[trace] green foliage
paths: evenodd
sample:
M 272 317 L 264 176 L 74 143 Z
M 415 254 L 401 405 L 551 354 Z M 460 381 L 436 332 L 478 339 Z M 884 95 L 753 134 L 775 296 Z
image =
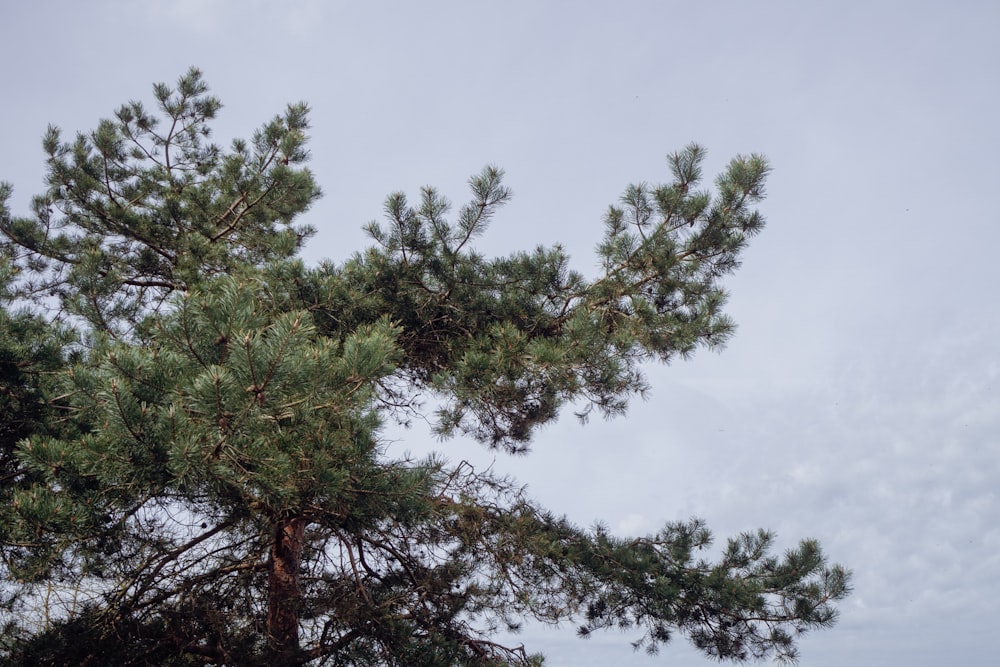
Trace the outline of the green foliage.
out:
M 569 268 L 569 259 L 559 246 L 488 261 L 468 245 L 511 194 L 501 183 L 502 172 L 491 166 L 469 181 L 473 199 L 460 210 L 456 224 L 447 223 L 448 203 L 431 188 L 424 189 L 419 207 L 410 206 L 402 193 L 391 195 L 386 202 L 387 226 L 369 225 L 369 232 L 377 245 L 340 267 L 326 266 L 307 278 L 306 300 L 314 303 L 322 327 L 333 336 L 390 312 L 402 328 L 404 392 L 431 389 L 444 399 L 436 427 L 443 437 L 463 432 L 491 445 L 522 452 L 536 426 L 553 420 L 566 403 L 581 401 L 610 415 L 623 414 L 629 397 L 646 389 L 640 365 L 652 358 L 664 362 L 690 354 L 700 345 L 715 347 L 724 343 L 734 326 L 721 310 L 726 297 L 717 280 L 738 266 L 738 253 L 763 226 L 762 216 L 750 206 L 761 199 L 768 166 L 762 156 L 736 158 L 716 183 L 721 195 L 714 203 L 709 193 L 692 193 L 704 150 L 694 145 L 670 157 L 676 182 L 663 186 L 632 185 L 605 217 L 605 238 L 598 248 L 605 274 L 591 282 Z
M 24 265 L 35 277 L 22 285 L 26 292 L 56 296 L 67 311 L 85 319 L 96 328 L 118 334 L 135 326 L 151 307 L 155 310 L 172 291 L 184 289 L 205 278 L 292 256 L 313 230 L 291 224 L 320 194 L 309 171 L 299 166 L 306 160 L 307 105 L 298 103 L 262 127 L 250 141 L 235 141 L 228 152 L 208 142 L 211 121 L 222 105 L 210 95 L 199 71 L 193 68 L 172 88 L 161 83 L 153 88 L 163 123 L 135 101 L 118 108 L 113 119 L 102 120 L 95 131 L 65 143 L 58 128 L 50 126 L 43 140 L 48 169 L 46 193 L 33 198 L 33 219 L 4 219 L 0 227 L 9 241 L 27 253 Z
M 24 489 L 44 479 L 44 473 L 26 469 L 18 459 L 18 443 L 31 435 L 56 437 L 74 432 L 74 425 L 65 421 L 59 407 L 65 402 L 59 391 L 59 376 L 67 360 L 67 348 L 75 339 L 72 332 L 24 309 L 9 310 L 0 307 L 0 435 L 0 488 L 9 493 L 16 489 Z M 0 299 L 7 303 L 11 298 L 9 287 L 16 273 L 9 257 L 0 254 Z M 0 550 L 4 550 L 9 542 L 10 526 L 0 520 Z M 0 218 L 6 214 L 5 209 L 0 208 Z
M 720 279 L 737 268 L 741 251 L 764 224 L 757 210 L 769 166 L 761 156 L 736 157 L 709 192 L 697 190 L 704 150 L 694 145 L 668 157 L 674 180 L 666 186 L 632 185 L 607 213 L 596 279 L 575 272 L 559 246 L 488 259 L 471 246 L 510 195 L 495 166 L 470 179 L 471 198 L 449 222 L 450 203 L 429 187 L 414 206 L 399 192 L 387 198 L 385 224 L 368 226 L 375 245 L 344 263 L 307 268 L 294 255 L 309 231 L 295 221 L 319 194 L 305 162 L 306 107 L 298 104 L 226 153 L 205 141 L 219 104 L 193 69 L 173 87 L 153 88 L 164 122 L 133 101 L 69 145 L 52 128 L 46 136 L 50 188 L 35 200 L 33 218 L 14 218 L 0 199 L 6 286 L 0 316 L 0 474 L 5 478 L 0 506 L 5 627 L 0 653 L 11 664 L 534 665 L 542 658 L 496 641 L 499 630 L 517 630 L 525 620 L 576 623 L 582 636 L 604 628 L 634 629 L 637 646 L 653 652 L 679 632 L 714 659 L 795 658 L 794 635 L 835 621 L 835 602 L 848 594 L 848 575 L 808 540 L 781 558 L 771 555 L 772 537 L 764 531 L 731 539 L 716 563 L 705 559 L 711 536 L 699 521 L 669 525 L 656 535 L 623 541 L 600 529 L 582 530 L 531 502 L 513 481 L 439 459 L 392 459 L 381 444 L 380 427 L 384 419 L 408 420 L 432 404 L 441 437 L 467 435 L 511 453 L 525 452 L 536 430 L 572 405 L 617 416 L 646 385 L 642 365 L 722 345 L 732 332 Z M 42 317 L 54 302 L 73 329 Z M 18 298 L 36 312 L 11 311 Z

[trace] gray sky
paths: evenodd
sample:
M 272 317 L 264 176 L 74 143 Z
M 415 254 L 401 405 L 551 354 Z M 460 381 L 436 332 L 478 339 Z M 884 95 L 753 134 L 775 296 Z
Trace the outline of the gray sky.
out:
M 379 216 L 386 193 L 435 184 L 456 203 L 464 202 L 466 178 L 491 162 L 505 167 L 515 197 L 480 244 L 490 254 L 561 241 L 585 272 L 594 269 L 603 212 L 630 181 L 667 181 L 666 154 L 696 140 L 710 149 L 706 175 L 712 176 L 736 153 L 764 152 L 775 166 L 763 209 L 770 222 L 730 281 L 730 311 L 741 327 L 726 351 L 650 371 L 654 392 L 625 418 L 581 427 L 570 417 L 541 433 L 528 457 L 509 459 L 457 440 L 440 445 L 449 459 L 470 459 L 516 475 L 542 503 L 584 525 L 599 520 L 625 534 L 653 531 L 666 521 L 702 516 L 720 539 L 741 530 L 772 527 L 787 546 L 806 536 L 818 537 L 832 558 L 855 570 L 855 589 L 836 628 L 809 636 L 801 643 L 804 667 L 986 665 L 997 660 L 991 636 L 1000 617 L 1000 456 L 997 445 L 1000 318 L 993 293 L 1000 285 L 1000 214 L 994 201 L 999 181 L 1000 4 L 987 0 L 946 2 L 326 2 L 319 1 L 7 2 L 0 9 L 0 62 L 4 63 L 0 134 L 0 179 L 14 182 L 17 213 L 42 186 L 41 136 L 50 121 L 70 133 L 89 129 L 128 99 L 151 101 L 152 82 L 173 82 L 191 65 L 198 65 L 225 106 L 216 125 L 217 140 L 247 135 L 291 102 L 305 99 L 313 108 L 312 166 L 327 196 L 306 216 L 320 231 L 306 257 L 342 259 L 367 243 L 360 226 Z M 603 635 L 584 642 L 567 627 L 555 632 L 529 629 L 522 639 L 555 665 L 710 665 L 679 639 L 654 659 L 630 651 L 629 636 Z M 434 443 L 419 429 L 400 435 L 399 449 L 423 450 Z

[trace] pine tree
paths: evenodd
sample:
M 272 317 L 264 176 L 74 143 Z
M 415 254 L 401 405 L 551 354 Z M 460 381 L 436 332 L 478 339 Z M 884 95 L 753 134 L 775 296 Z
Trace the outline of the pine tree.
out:
M 0 400 L 19 402 L 3 416 L 2 544 L 6 622 L 0 652 L 10 664 L 530 665 L 543 658 L 497 641 L 498 631 L 517 629 L 526 620 L 575 623 L 582 636 L 603 628 L 633 628 L 637 646 L 653 652 L 679 632 L 714 659 L 795 658 L 795 634 L 834 623 L 836 602 L 848 594 L 848 574 L 808 539 L 780 558 L 770 553 L 773 537 L 764 530 L 730 539 L 715 563 L 705 559 L 712 538 L 700 520 L 668 525 L 654 535 L 629 540 L 575 526 L 532 502 L 514 481 L 439 458 L 393 459 L 379 435 L 385 419 L 405 421 L 433 404 L 435 431 L 443 437 L 467 436 L 510 453 L 525 453 L 538 426 L 551 422 L 569 405 L 617 416 L 646 386 L 642 366 L 722 345 L 733 331 L 719 280 L 737 268 L 741 251 L 765 223 L 754 206 L 763 196 L 768 164 L 760 155 L 736 157 L 710 190 L 699 190 L 704 150 L 695 144 L 669 157 L 672 184 L 630 186 L 606 215 L 597 279 L 572 271 L 562 248 L 542 248 L 490 260 L 471 245 L 511 195 L 494 166 L 470 179 L 471 198 L 449 222 L 450 204 L 429 187 L 414 206 L 400 192 L 387 198 L 385 223 L 368 227 L 375 245 L 340 265 L 305 266 L 295 255 L 312 231 L 296 221 L 320 194 L 306 163 L 307 106 L 299 103 L 226 151 L 209 142 L 209 124 L 221 107 L 194 68 L 174 86 L 154 86 L 160 118 L 133 101 L 69 144 L 51 127 L 45 137 L 49 185 L 26 218 L 0 211 L 10 285 L 0 329 L 14 332 L 0 351 Z M 34 305 L 32 313 L 10 311 L 17 300 Z

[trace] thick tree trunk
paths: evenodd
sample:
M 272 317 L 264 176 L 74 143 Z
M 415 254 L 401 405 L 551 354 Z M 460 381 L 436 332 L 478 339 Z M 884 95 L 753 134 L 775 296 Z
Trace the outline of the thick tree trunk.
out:
M 276 667 L 282 667 L 299 664 L 301 660 L 298 633 L 301 596 L 299 573 L 306 520 L 300 517 L 280 521 L 276 524 L 271 547 L 268 589 L 268 611 L 266 620 L 269 645 L 272 653 L 270 664 Z

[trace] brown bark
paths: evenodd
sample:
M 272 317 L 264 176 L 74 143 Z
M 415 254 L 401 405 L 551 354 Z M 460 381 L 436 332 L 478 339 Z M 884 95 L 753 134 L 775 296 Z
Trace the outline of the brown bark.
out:
M 276 667 L 301 664 L 299 641 L 299 611 L 301 600 L 299 574 L 306 518 L 296 517 L 279 521 L 275 526 L 271 549 L 268 588 L 268 611 L 266 621 L 269 645 L 272 652 L 271 664 Z

